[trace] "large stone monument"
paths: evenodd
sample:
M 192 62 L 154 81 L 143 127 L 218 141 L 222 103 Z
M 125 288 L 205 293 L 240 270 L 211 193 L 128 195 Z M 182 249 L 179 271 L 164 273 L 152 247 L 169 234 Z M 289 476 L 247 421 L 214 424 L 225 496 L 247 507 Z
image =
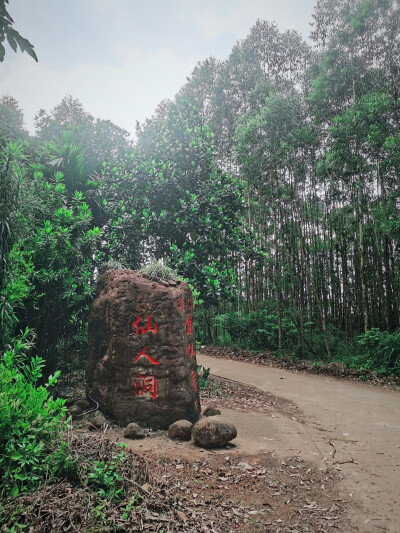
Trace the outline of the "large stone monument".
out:
M 89 320 L 89 354 L 86 369 L 86 382 L 87 394 L 99 403 L 100 410 L 123 427 L 131 421 L 152 429 L 164 429 L 177 420 L 186 419 L 194 423 L 199 419 L 200 405 L 198 388 L 193 317 L 193 299 L 189 286 L 177 280 L 161 281 L 152 280 L 136 271 L 126 270 L 109 270 L 102 275 L 98 283 L 98 294 L 91 308 Z

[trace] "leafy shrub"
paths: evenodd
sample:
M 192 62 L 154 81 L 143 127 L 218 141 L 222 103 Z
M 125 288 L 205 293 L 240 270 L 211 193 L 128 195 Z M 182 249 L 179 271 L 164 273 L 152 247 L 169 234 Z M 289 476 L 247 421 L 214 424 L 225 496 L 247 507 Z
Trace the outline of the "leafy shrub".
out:
M 357 342 L 359 355 L 355 357 L 355 363 L 363 366 L 368 369 L 374 369 L 382 373 L 392 373 L 400 376 L 400 328 L 392 333 L 382 331 L 377 328 L 371 328 L 370 330 L 360 335 Z
M 30 254 L 21 250 L 20 242 L 13 246 L 8 256 L 8 262 L 3 285 L 0 289 L 0 349 L 3 349 L 11 340 L 14 334 L 15 327 L 18 321 L 15 311 L 17 307 L 23 307 L 23 302 L 29 295 L 32 289 L 32 284 L 30 279 L 32 275 L 33 267 L 31 260 Z
M 51 398 L 47 389 L 56 383 L 59 376 L 59 371 L 49 377 L 45 386 L 38 386 L 37 382 L 42 376 L 42 370 L 45 365 L 44 360 L 36 355 L 29 360 L 24 351 L 24 343 L 19 340 L 14 348 L 6 351 L 0 362 L 0 478 L 2 482 L 2 491 L 16 496 L 19 492 L 32 490 L 47 477 L 51 477 L 52 470 L 56 467 L 55 454 L 60 451 L 54 449 L 54 442 L 59 442 L 60 433 L 65 429 L 65 424 L 62 420 L 65 414 L 64 401 L 59 399 L 55 400 Z M 29 335 L 26 330 L 25 336 Z
M 124 453 L 122 449 L 117 455 L 113 455 L 112 460 L 108 462 L 100 461 L 96 461 L 92 471 L 88 473 L 85 483 L 93 489 L 93 491 L 103 498 L 105 498 L 113 502 L 119 502 L 125 495 L 123 485 L 123 477 L 118 473 L 117 468 L 118 463 L 124 458 Z
M 209 378 L 210 368 L 206 369 L 200 365 L 197 368 L 198 378 L 198 382 L 200 390 L 202 390 L 208 387 L 209 385 Z
M 217 316 L 216 319 L 218 324 L 227 331 L 231 338 L 233 343 L 240 347 L 252 350 L 278 350 L 278 316 L 265 310 L 260 311 L 252 311 L 246 314 L 241 312 L 233 312 Z M 296 341 L 297 330 L 289 318 L 284 317 L 282 320 L 282 335 L 284 344 L 284 348 L 293 346 Z

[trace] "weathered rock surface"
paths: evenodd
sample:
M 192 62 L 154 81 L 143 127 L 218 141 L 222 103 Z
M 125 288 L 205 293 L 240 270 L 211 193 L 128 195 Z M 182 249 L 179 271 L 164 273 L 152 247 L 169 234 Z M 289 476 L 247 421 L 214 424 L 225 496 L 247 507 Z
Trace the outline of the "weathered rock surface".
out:
M 89 428 L 89 430 L 96 430 L 94 429 L 103 430 L 109 423 L 109 422 L 99 411 L 95 411 L 95 412 L 89 414 L 87 417 Z
M 187 440 L 191 440 L 191 434 L 193 425 L 190 421 L 186 420 L 179 420 L 170 425 L 168 431 L 169 437 L 170 439 Z
M 83 413 L 82 409 L 78 406 L 78 405 L 74 404 L 68 410 L 72 420 L 76 420 L 82 417 Z
M 218 416 L 208 417 L 202 419 L 195 423 L 192 429 L 192 436 L 195 443 L 199 446 L 205 448 L 220 447 L 225 445 L 237 436 L 237 429 L 232 423 Z
M 124 431 L 124 436 L 125 438 L 136 439 L 140 439 L 145 437 L 145 433 L 142 427 L 135 423 L 129 423 L 126 427 Z
M 97 286 L 98 294 L 91 308 L 89 320 L 89 353 L 86 369 L 87 395 L 97 401 L 102 412 L 120 425 L 125 426 L 133 420 L 142 426 L 154 429 L 167 429 L 175 420 L 186 419 L 194 423 L 198 420 L 200 411 L 195 350 L 192 295 L 188 285 L 177 280 L 167 284 L 153 281 L 131 270 L 109 270 L 102 275 Z
M 83 399 L 79 399 L 74 402 L 74 405 L 78 406 L 82 411 L 86 411 L 90 409 L 90 404 L 87 400 Z
M 207 417 L 221 415 L 221 411 L 219 409 L 212 406 L 208 406 L 204 411 L 203 415 Z

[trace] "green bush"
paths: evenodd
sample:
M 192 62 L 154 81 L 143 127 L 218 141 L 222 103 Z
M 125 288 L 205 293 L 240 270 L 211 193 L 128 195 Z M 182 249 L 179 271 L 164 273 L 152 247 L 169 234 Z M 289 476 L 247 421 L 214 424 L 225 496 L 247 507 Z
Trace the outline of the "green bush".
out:
M 354 360 L 355 363 L 368 369 L 373 369 L 385 374 L 393 374 L 400 375 L 400 328 L 392 333 L 382 331 L 377 328 L 372 328 L 368 331 L 360 335 L 357 342 L 358 348 L 358 354 Z
M 29 295 L 32 289 L 31 277 L 33 270 L 30 253 L 22 251 L 20 243 L 16 243 L 13 247 L 8 255 L 8 263 L 5 272 L 5 277 L 3 281 L 3 285 L 0 289 L 0 350 L 4 349 L 14 336 L 14 331 L 18 321 L 16 314 L 16 309 L 23 307 L 24 301 Z
M 112 460 L 108 462 L 100 461 L 96 461 L 93 466 L 93 470 L 87 474 L 85 484 L 91 487 L 93 491 L 103 498 L 115 502 L 120 501 L 125 495 L 123 483 L 123 477 L 118 473 L 117 468 L 118 464 L 124 457 L 124 453 L 122 449 L 117 455 L 113 455 Z M 123 447 L 126 445 L 121 445 L 119 446 Z
M 246 314 L 241 312 L 233 312 L 222 315 L 216 317 L 217 322 L 229 335 L 233 343 L 240 347 L 251 350 L 278 350 L 278 316 L 265 310 L 259 311 L 252 311 Z M 291 348 L 297 341 L 297 331 L 291 319 L 284 317 L 282 320 L 282 328 L 283 348 Z
M 206 369 L 200 365 L 197 366 L 198 380 L 200 390 L 202 390 L 206 389 L 209 385 L 209 378 L 210 368 Z
M 20 492 L 33 490 L 36 486 L 46 478 L 52 477 L 52 473 L 57 466 L 60 447 L 60 436 L 67 424 L 63 420 L 66 411 L 63 400 L 51 398 L 47 389 L 58 381 L 59 371 L 49 377 L 45 386 L 40 386 L 36 383 L 42 376 L 42 370 L 45 364 L 44 360 L 37 356 L 30 358 L 24 353 L 25 343 L 20 340 L 13 349 L 7 350 L 0 361 L 0 476 L 3 493 L 16 495 Z M 24 339 L 29 336 L 26 330 Z

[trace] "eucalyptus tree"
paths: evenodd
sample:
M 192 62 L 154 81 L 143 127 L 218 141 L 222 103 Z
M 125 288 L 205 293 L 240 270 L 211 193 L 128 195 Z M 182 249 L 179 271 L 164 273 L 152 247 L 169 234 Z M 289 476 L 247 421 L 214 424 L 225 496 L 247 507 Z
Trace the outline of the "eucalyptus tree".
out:
M 400 66 L 400 40 L 399 36 L 400 4 L 394 0 L 360 0 L 353 2 L 346 0 L 320 0 L 315 9 L 313 38 L 318 50 L 318 61 L 310 71 L 312 79 L 309 99 L 311 112 L 320 124 L 320 136 L 325 152 L 322 157 L 327 189 L 328 201 L 338 209 L 348 213 L 347 207 L 352 206 L 352 217 L 358 222 L 351 237 L 346 230 L 337 234 L 342 252 L 338 266 L 344 276 L 349 268 L 356 272 L 350 287 L 347 279 L 342 282 L 348 288 L 343 297 L 350 296 L 351 304 L 347 302 L 343 306 L 362 317 L 362 330 L 367 331 L 371 325 L 392 329 L 398 325 L 398 308 L 396 284 L 396 245 L 385 221 L 394 206 L 392 198 L 396 191 L 396 174 L 392 149 L 396 144 L 399 125 L 398 94 Z M 377 306 L 371 306 L 371 301 L 379 301 Z
M 270 265 L 263 273 L 274 294 L 278 327 L 278 348 L 282 348 L 282 322 L 284 315 L 289 316 L 296 324 L 301 342 L 305 341 L 304 323 L 317 319 L 320 324 L 329 358 L 331 354 L 327 334 L 327 315 L 322 300 L 327 298 L 324 289 L 324 263 L 318 259 L 318 255 L 312 255 L 311 251 L 319 246 L 317 235 L 318 218 L 313 213 L 318 211 L 318 205 L 321 201 L 312 189 L 310 194 L 310 171 L 313 154 L 318 142 L 315 129 L 307 120 L 307 110 L 300 96 L 293 94 L 272 94 L 264 100 L 265 105 L 257 112 L 251 111 L 240 120 L 236 135 L 237 149 L 242 171 L 250 188 L 258 199 L 259 210 L 251 223 L 259 225 L 259 234 L 271 260 Z M 314 317 L 313 306 L 318 311 Z M 309 211 L 313 204 L 316 208 Z
M 388 92 L 397 98 L 400 72 L 399 68 L 400 56 L 400 6 L 397 0 L 318 0 L 313 17 L 313 29 L 311 36 L 316 46 L 319 58 L 312 82 L 310 101 L 324 118 L 332 117 L 341 112 L 343 108 L 354 102 L 357 97 L 369 92 Z

